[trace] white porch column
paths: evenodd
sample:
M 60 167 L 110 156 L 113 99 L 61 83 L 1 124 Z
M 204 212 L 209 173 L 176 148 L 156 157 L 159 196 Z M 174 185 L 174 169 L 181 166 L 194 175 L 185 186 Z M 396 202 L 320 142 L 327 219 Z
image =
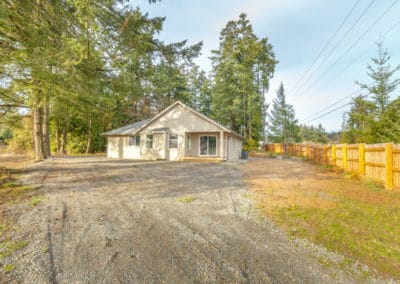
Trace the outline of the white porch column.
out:
M 223 159 L 224 155 L 224 141 L 223 137 L 224 135 L 223 131 L 220 131 L 220 158 Z

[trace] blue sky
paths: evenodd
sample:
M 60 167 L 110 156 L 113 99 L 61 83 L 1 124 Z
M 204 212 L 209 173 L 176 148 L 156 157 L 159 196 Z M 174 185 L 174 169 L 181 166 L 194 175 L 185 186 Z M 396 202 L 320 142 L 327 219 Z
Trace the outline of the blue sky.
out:
M 274 48 L 276 58 L 279 62 L 267 96 L 268 103 L 273 99 L 280 82 L 284 84 L 289 103 L 294 105 L 299 122 L 305 122 L 345 104 L 351 100 L 348 98 L 327 109 L 332 104 L 358 90 L 358 86 L 353 82 L 357 81 L 365 83 L 371 82 L 366 74 L 366 65 L 376 53 L 376 42 L 380 37 L 384 39 L 384 45 L 392 56 L 391 62 L 393 66 L 400 64 L 400 0 L 390 0 L 324 0 L 222 0 L 218 1 L 204 0 L 163 0 L 154 4 L 148 4 L 147 0 L 139 0 L 132 3 L 151 16 L 166 16 L 164 27 L 159 37 L 166 42 L 174 42 L 186 39 L 190 45 L 203 40 L 202 56 L 196 60 L 203 70 L 209 71 L 211 67 L 209 58 L 211 50 L 218 48 L 220 32 L 227 22 L 238 18 L 239 14 L 243 12 L 247 14 L 256 35 L 260 38 L 267 37 Z M 348 106 L 308 123 L 316 125 L 320 123 L 329 131 L 340 130 L 344 112 L 349 108 Z M 356 7 L 308 74 L 306 72 L 356 3 Z M 346 37 L 342 38 L 359 17 L 358 22 Z M 400 95 L 400 90 L 395 90 L 394 96 Z M 331 55 L 326 57 L 332 49 Z M 364 16 L 360 17 L 366 9 Z

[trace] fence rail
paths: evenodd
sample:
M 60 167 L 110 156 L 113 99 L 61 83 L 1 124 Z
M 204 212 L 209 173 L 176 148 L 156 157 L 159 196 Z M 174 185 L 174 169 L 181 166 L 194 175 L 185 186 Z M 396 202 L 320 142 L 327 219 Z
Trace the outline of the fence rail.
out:
M 348 172 L 354 172 L 378 181 L 384 182 L 386 189 L 400 189 L 400 144 L 386 143 L 384 144 L 338 144 L 326 145 L 304 144 L 269 144 L 265 145 L 265 150 L 276 153 L 285 153 L 295 156 L 308 158 L 317 164 L 328 165 L 338 167 Z

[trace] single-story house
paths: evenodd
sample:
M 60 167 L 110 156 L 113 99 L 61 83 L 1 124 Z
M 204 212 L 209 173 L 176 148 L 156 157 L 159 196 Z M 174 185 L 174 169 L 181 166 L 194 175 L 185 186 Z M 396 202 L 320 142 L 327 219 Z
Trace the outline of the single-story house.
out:
M 103 133 L 107 138 L 107 156 L 111 158 L 119 158 L 153 160 L 161 159 L 166 160 L 216 159 L 219 160 L 235 160 L 240 159 L 243 137 L 193 109 L 181 102 L 177 101 L 152 118 L 143 120 L 132 124 Z

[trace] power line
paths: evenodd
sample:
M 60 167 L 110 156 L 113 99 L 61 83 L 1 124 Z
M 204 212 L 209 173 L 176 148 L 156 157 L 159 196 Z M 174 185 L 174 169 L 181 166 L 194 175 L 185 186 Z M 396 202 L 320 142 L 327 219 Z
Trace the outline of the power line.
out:
M 332 54 L 338 47 L 343 41 L 347 36 L 354 28 L 360 21 L 364 16 L 366 13 L 376 0 L 372 0 L 352 25 L 345 33 L 336 44 L 329 52 L 324 58 L 318 65 L 311 74 L 308 78 L 312 78 L 312 77 L 321 67 L 328 59 Z M 310 79 L 308 79 L 304 82 L 306 82 Z M 301 84 L 304 85 L 304 84 L 305 83 Z
M 341 29 L 361 0 L 358 0 L 347 14 L 339 26 L 333 34 L 325 45 L 311 64 L 305 72 L 297 82 L 296 82 L 294 87 L 293 88 L 293 92 L 294 92 L 299 84 L 305 77 L 310 71 L 312 68 L 322 55 L 330 44 L 337 34 Z
M 352 93 L 341 98 L 332 104 L 315 113 L 308 116 L 303 119 L 303 121 L 304 121 L 317 115 L 327 110 L 341 102 L 349 98 L 350 98 L 362 90 L 361 88 Z
M 390 33 L 400 24 L 400 20 L 398 20 L 384 33 L 377 38 L 368 48 L 363 51 L 364 54 L 368 50 L 375 45 L 376 41 L 378 41 L 382 38 L 384 38 Z M 361 55 L 355 60 L 351 62 L 342 70 L 332 77 L 336 79 L 337 75 L 342 74 L 356 62 L 363 56 Z M 329 82 L 330 82 L 333 80 L 331 79 Z
M 348 54 L 363 37 L 374 27 L 375 27 L 378 22 L 383 19 L 383 18 L 399 1 L 400 0 L 395 0 L 388 9 L 387 9 L 378 17 L 356 41 L 332 64 L 317 80 L 318 81 L 324 77 L 343 57 Z
M 350 98 L 354 95 L 361 91 L 362 90 L 361 88 L 356 91 L 352 93 L 341 98 L 332 104 L 315 113 L 304 118 L 303 121 L 313 117 L 313 116 L 317 115 L 326 110 L 327 110 L 348 98 Z M 378 41 L 380 37 L 384 37 L 388 35 L 390 33 L 399 25 L 400 25 L 400 20 L 398 20 L 382 35 L 377 38 Z M 349 103 L 332 111 L 327 113 L 328 114 L 329 114 L 334 111 L 340 109 L 345 106 L 346 106 L 351 103 Z M 354 64 L 354 61 L 346 67 L 341 73 L 346 70 L 353 64 Z M 310 122 L 319 118 L 320 118 L 320 116 L 316 118 L 305 122 L 306 123 Z M 374 43 L 370 45 L 368 49 L 374 45 Z M 393 6 L 394 6 L 393 4 L 390 8 Z M 358 61 L 358 60 L 359 59 L 355 60 Z
M 350 102 L 348 103 L 347 103 L 339 107 L 334 109 L 319 116 L 313 119 L 303 122 L 305 124 L 309 123 L 325 116 L 334 112 L 347 106 L 351 104 Z

